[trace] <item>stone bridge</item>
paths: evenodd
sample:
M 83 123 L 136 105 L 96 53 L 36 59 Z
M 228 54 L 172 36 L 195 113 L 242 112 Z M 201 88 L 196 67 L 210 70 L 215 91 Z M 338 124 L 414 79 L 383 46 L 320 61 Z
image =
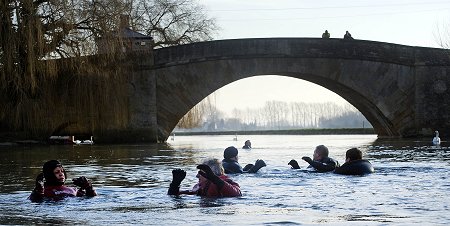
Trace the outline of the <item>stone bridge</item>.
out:
M 111 126 L 104 128 L 115 128 L 110 131 L 102 128 L 102 133 L 90 132 L 99 140 L 109 141 L 114 137 L 120 137 L 121 141 L 136 142 L 165 142 L 179 120 L 194 106 L 214 91 L 228 84 L 244 78 L 261 75 L 278 75 L 301 79 L 317 84 L 338 94 L 359 110 L 373 126 L 379 137 L 410 137 L 433 136 L 433 130 L 439 130 L 442 137 L 450 137 L 450 57 L 449 50 L 407 46 L 380 42 L 356 40 L 304 38 L 267 38 L 262 39 L 243 39 L 210 41 L 157 49 L 137 60 L 128 77 L 128 99 L 127 104 L 129 119 L 120 130 Z
M 317 84 L 334 92 L 345 99 L 359 110 L 373 126 L 379 137 L 409 137 L 432 136 L 434 130 L 439 130 L 442 136 L 450 136 L 450 128 L 450 55 L 449 50 L 407 46 L 380 42 L 356 40 L 299 38 L 269 38 L 265 39 L 246 39 L 211 41 L 153 50 L 154 61 L 152 66 L 142 69 L 140 75 L 146 78 L 146 83 L 139 82 L 139 90 L 144 90 L 147 95 L 137 98 L 137 102 L 132 103 L 135 107 L 144 106 L 144 102 L 152 101 L 148 110 L 142 109 L 139 114 L 134 114 L 136 125 L 151 118 L 150 126 L 154 133 L 147 138 L 162 142 L 166 140 L 182 116 L 209 94 L 228 84 L 247 77 L 262 75 L 279 75 L 301 79 Z

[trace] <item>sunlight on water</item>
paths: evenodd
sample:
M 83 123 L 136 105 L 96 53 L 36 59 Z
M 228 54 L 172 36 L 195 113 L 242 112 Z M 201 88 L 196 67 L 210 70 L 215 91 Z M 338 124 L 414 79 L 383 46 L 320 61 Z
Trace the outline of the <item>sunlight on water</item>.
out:
M 423 225 L 450 224 L 448 193 L 450 189 L 450 151 L 443 142 L 443 147 L 431 147 L 426 141 L 378 140 L 372 135 L 294 136 L 255 136 L 241 137 L 233 141 L 234 136 L 178 136 L 167 145 L 124 145 L 5 147 L 0 148 L 1 175 L 0 184 L 0 224 L 86 224 L 95 225 L 118 224 L 171 225 L 236 225 L 247 224 L 262 225 L 292 224 L 313 225 L 317 224 L 340 225 Z M 268 165 L 255 174 L 231 175 L 232 179 L 239 183 L 243 192 L 243 197 L 210 199 L 193 196 L 171 197 L 166 194 L 171 178 L 171 169 L 184 168 L 188 174 L 182 184 L 182 188 L 190 188 L 197 182 L 195 166 L 207 157 L 223 158 L 223 149 L 232 145 L 240 148 L 248 138 L 252 141 L 253 150 L 239 149 L 239 162 L 243 165 L 262 158 Z M 49 159 L 59 159 L 67 169 L 69 179 L 83 175 L 92 180 L 100 196 L 92 198 L 70 198 L 57 202 L 31 203 L 27 198 L 34 185 L 34 179 L 41 169 L 42 164 Z M 301 160 L 302 155 L 312 156 L 313 150 L 319 143 L 329 147 L 331 156 L 343 164 L 346 149 L 358 146 L 375 167 L 376 173 L 365 176 L 345 176 L 328 173 L 321 174 L 308 170 L 306 162 Z M 292 159 L 297 159 L 302 169 L 293 171 L 287 164 Z

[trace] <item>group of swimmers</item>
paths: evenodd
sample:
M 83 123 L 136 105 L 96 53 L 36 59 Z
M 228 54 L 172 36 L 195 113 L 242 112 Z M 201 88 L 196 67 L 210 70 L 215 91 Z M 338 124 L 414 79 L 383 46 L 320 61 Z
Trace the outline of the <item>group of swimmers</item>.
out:
M 263 160 L 259 159 L 253 164 L 249 164 L 242 168 L 238 161 L 238 149 L 231 145 L 224 150 L 224 159 L 221 161 L 215 158 L 207 159 L 197 166 L 198 172 L 197 174 L 198 182 L 191 190 L 180 190 L 181 182 L 186 178 L 186 171 L 179 169 L 172 170 L 172 179 L 168 191 L 168 195 L 177 195 L 186 194 L 203 196 L 208 197 L 234 197 L 242 195 L 239 184 L 230 179 L 226 174 L 252 173 L 258 172 L 261 168 L 267 166 Z M 80 188 L 77 189 L 65 186 L 65 182 L 67 177 L 65 169 L 59 161 L 55 160 L 50 160 L 43 165 L 43 172 L 38 175 L 36 179 L 36 185 L 29 198 L 34 202 L 38 202 L 45 199 L 58 200 L 70 196 L 85 196 L 92 197 L 97 195 L 97 194 L 90 181 L 84 177 L 80 177 L 73 180 L 74 184 Z M 315 150 L 312 159 L 306 156 L 301 158 L 309 164 L 308 168 L 313 168 L 318 172 L 328 172 L 333 171 L 334 173 L 348 175 L 360 175 L 373 173 L 374 169 L 369 161 L 362 159 L 362 152 L 356 148 L 352 148 L 347 151 L 345 162 L 341 167 L 337 161 L 327 156 L 329 152 L 327 147 L 323 145 L 318 145 Z M 287 164 L 293 169 L 300 169 L 297 161 L 293 159 Z M 251 143 L 248 139 L 242 149 L 251 149 Z

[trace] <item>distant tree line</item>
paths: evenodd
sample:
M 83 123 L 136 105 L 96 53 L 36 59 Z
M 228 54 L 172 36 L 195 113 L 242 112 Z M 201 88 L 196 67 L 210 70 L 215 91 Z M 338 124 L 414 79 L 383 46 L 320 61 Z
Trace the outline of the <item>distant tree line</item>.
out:
M 181 130 L 206 131 L 223 131 L 246 130 L 278 130 L 293 129 L 316 128 L 368 128 L 372 126 L 358 110 L 349 104 L 343 106 L 331 102 L 323 103 L 288 102 L 278 101 L 267 101 L 263 107 L 255 109 L 248 108 L 244 109 L 234 109 L 230 117 L 213 106 L 210 101 L 205 101 L 194 107 L 192 112 L 186 115 L 196 115 L 195 123 L 188 125 L 184 123 L 185 117 L 179 123 L 176 129 Z

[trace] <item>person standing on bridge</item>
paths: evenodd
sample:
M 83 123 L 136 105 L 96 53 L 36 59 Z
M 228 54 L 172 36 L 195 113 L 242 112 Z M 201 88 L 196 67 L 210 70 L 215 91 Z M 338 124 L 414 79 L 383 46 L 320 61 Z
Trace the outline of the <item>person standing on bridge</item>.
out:
M 322 35 L 322 38 L 325 39 L 329 39 L 330 38 L 330 34 L 326 29 L 325 31 Z
M 347 30 L 346 32 L 343 39 L 346 40 L 353 40 L 353 38 L 349 32 Z
M 328 148 L 324 145 L 320 145 L 316 147 L 313 155 L 313 159 L 310 159 L 312 158 L 306 156 L 302 157 L 302 159 L 310 164 L 307 168 L 314 168 L 316 171 L 321 172 L 327 172 L 335 170 L 339 165 L 338 161 L 335 160 L 329 157 L 328 158 L 329 153 Z M 288 163 L 289 166 L 290 164 L 293 169 L 300 169 L 300 168 L 297 161 L 293 159 Z

